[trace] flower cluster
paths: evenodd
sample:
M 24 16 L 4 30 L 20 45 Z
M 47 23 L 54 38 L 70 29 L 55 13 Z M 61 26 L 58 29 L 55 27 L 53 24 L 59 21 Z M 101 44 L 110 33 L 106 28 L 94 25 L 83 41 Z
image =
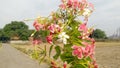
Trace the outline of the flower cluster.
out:
M 93 9 L 94 11 L 94 7 L 92 3 L 90 3 L 86 0 L 79 0 L 81 1 L 77 0 L 62 0 L 62 5 L 61 3 L 59 7 L 63 10 L 68 10 L 68 8 L 70 12 L 71 9 L 74 9 L 74 13 L 76 13 L 77 10 L 78 12 L 79 13 L 77 14 L 82 15 L 86 17 L 90 16 L 90 15 L 92 11 Z
M 43 29 L 44 25 L 39 23 L 37 22 L 39 21 L 35 21 L 33 25 L 38 32 L 40 29 Z
M 36 19 L 35 20 L 33 24 L 34 28 L 35 26 L 35 31 L 32 35 L 32 36 L 37 34 L 34 33 L 42 31 L 41 33 L 42 35 L 39 35 L 38 33 L 38 38 L 33 40 L 33 44 L 40 44 L 42 41 L 43 36 L 45 41 L 52 45 L 51 46 L 49 52 L 49 57 L 53 47 L 55 48 L 56 54 L 51 59 L 55 58 L 53 59 L 58 60 L 56 59 L 60 58 L 62 62 L 63 60 L 63 64 L 61 68 L 66 68 L 68 64 L 71 68 L 75 68 L 81 66 L 84 68 L 98 68 L 94 57 L 95 44 L 94 46 L 95 41 L 94 39 L 89 37 L 92 32 L 93 32 L 93 28 L 88 28 L 87 25 L 88 21 L 88 17 L 90 16 L 94 9 L 94 7 L 92 3 L 90 3 L 86 0 L 62 0 L 62 2 L 59 6 L 59 8 L 56 12 L 52 12 L 52 14 L 48 17 L 40 17 Z M 52 61 L 51 62 L 51 67 L 53 68 L 60 68 L 57 65 L 59 65 Z M 79 16 L 81 16 L 85 19 L 83 21 L 79 19 L 79 20 L 75 18 L 79 18 Z M 55 43 L 59 42 L 63 43 L 64 46 L 60 46 Z M 45 56 L 47 56 L 46 54 L 45 52 Z M 40 37 L 42 36 L 42 38 Z M 38 39 L 39 38 L 41 39 Z M 67 63 L 64 63 L 65 62 Z
M 73 55 L 79 57 L 77 58 L 81 59 L 84 57 L 88 57 L 89 55 L 92 59 L 93 58 L 94 52 L 94 45 L 86 45 L 85 47 L 74 45 L 73 47 L 72 45 L 73 52 L 72 53 Z
M 60 32 L 61 29 L 59 25 L 55 24 L 50 24 L 52 25 L 48 26 L 48 31 L 49 29 L 51 34 L 52 34 Z

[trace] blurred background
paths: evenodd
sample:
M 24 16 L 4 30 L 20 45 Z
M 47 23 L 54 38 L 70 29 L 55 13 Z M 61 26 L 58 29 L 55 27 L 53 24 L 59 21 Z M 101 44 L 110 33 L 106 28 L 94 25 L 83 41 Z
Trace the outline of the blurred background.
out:
M 12 21 L 21 21 L 25 19 L 34 18 L 38 17 L 39 16 L 47 16 L 52 12 L 50 11 L 54 11 L 57 10 L 59 3 L 60 5 L 60 0 L 50 0 L 52 1 L 44 0 L 0 0 L 0 28 L 2 29 L 4 26 Z M 111 0 L 88 0 L 88 1 L 93 3 L 95 7 L 95 10 L 89 19 L 89 24 L 87 25 L 91 26 L 95 26 L 95 28 L 98 28 L 103 30 L 108 35 L 106 36 L 111 36 L 116 34 L 120 34 L 118 32 L 120 28 L 120 22 L 119 24 L 120 20 L 120 3 L 119 5 L 120 0 L 113 0 L 115 1 Z M 33 28 L 32 24 L 33 23 L 29 22 L 27 23 L 26 23 L 29 27 L 31 29 Z
M 33 19 L 39 16 L 47 16 L 53 11 L 57 10 L 59 3 L 60 5 L 60 0 L 0 0 L 0 41 L 1 42 L 5 43 L 11 41 L 9 40 L 14 40 L 9 44 L 13 45 L 19 49 L 17 50 L 20 50 L 27 54 L 28 53 L 26 49 L 29 49 L 29 47 L 27 46 L 32 45 L 28 42 L 23 42 L 29 40 L 30 40 L 30 36 L 33 31 L 34 33 L 33 26 L 33 21 L 30 21 L 24 22 L 24 19 Z M 120 68 L 120 0 L 89 0 L 89 2 L 93 3 L 95 7 L 95 10 L 89 18 L 88 27 L 94 26 L 95 29 L 91 37 L 95 38 L 97 42 L 96 43 L 97 47 L 96 48 L 96 55 L 97 63 L 99 64 L 100 68 Z M 24 41 L 15 42 L 19 40 L 23 40 Z M 2 44 L 0 43 L 0 48 Z M 16 46 L 16 45 L 20 45 L 21 46 Z

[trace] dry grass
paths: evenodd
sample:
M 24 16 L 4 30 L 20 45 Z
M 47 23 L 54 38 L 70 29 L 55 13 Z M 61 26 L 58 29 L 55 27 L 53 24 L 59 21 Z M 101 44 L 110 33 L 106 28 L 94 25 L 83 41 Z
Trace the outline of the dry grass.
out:
M 94 45 L 99 46 L 115 46 L 120 45 L 120 42 L 96 42 L 96 44 Z
M 96 48 L 95 52 L 96 52 L 95 56 L 97 60 L 97 62 L 99 66 L 99 68 L 120 68 L 120 42 L 96 42 L 95 46 L 96 44 Z M 12 44 L 13 46 L 17 48 L 21 48 L 21 51 L 25 52 L 26 54 L 27 50 L 35 48 L 34 47 L 34 46 L 30 44 L 25 44 L 24 45 L 22 44 L 23 45 L 19 44 L 15 45 L 17 44 Z M 45 44 L 47 47 L 47 52 L 49 49 L 50 45 L 46 43 L 43 43 L 39 45 L 39 47 L 44 48 Z M 60 43 L 59 45 L 61 45 Z
M 10 44 L 17 49 L 23 52 L 24 53 L 28 54 L 29 55 L 28 51 L 29 53 L 32 49 L 33 52 L 35 46 L 31 44 L 28 43 L 24 44 L 12 44 L 14 43 Z M 42 51 L 39 49 L 43 49 L 44 51 L 46 45 L 47 56 L 48 55 L 49 49 L 51 45 L 47 43 L 42 43 L 38 45 L 36 45 L 37 49 L 37 50 Z M 55 55 L 55 51 L 53 49 L 52 54 L 54 53 Z M 63 45 L 61 44 L 56 44 L 59 45 Z
M 33 50 L 33 46 L 32 45 L 27 43 L 25 44 L 20 43 L 14 44 L 12 43 L 11 45 L 17 49 L 23 52 L 24 53 L 29 55 L 28 51 L 31 50 Z
M 96 55 L 97 63 L 99 64 L 99 68 L 120 68 L 120 42 L 97 42 L 96 45 L 96 50 L 95 53 L 96 51 L 95 57 Z

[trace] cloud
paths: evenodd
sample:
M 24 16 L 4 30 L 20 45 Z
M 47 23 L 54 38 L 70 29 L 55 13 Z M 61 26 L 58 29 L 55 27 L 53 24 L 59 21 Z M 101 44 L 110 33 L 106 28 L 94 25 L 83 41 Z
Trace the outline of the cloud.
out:
M 5 24 L 9 23 L 13 20 L 22 20 L 28 18 L 34 18 L 40 15 L 45 16 L 46 16 L 53 10 L 57 9 L 57 4 L 58 6 L 59 2 L 58 0 L 50 0 L 52 1 L 44 0 L 0 0 L 0 14 L 1 12 L 0 18 L 1 24 L 0 26 L 1 28 L 4 27 Z
M 58 6 L 59 5 L 61 0 L 0 0 L 0 26 L 1 28 L 4 27 L 5 24 L 9 23 L 14 20 L 22 20 L 28 18 L 34 18 L 40 15 L 43 16 L 47 16 L 49 15 L 51 11 L 56 10 L 57 10 Z M 119 8 L 120 6 L 120 0 L 113 0 L 115 1 L 111 0 L 88 0 L 91 2 L 95 5 L 95 10 L 91 16 L 89 20 L 89 24 L 90 26 L 95 25 L 95 28 L 99 28 L 105 30 L 108 35 L 111 35 L 114 30 L 118 28 L 120 24 L 119 21 L 120 23 L 120 12 L 119 14 L 120 10 Z M 32 23 L 26 23 L 31 26 L 32 28 Z
M 119 14 L 120 11 L 119 6 L 120 8 L 120 3 L 119 5 L 120 1 L 118 0 L 113 0 L 115 1 L 111 0 L 93 0 L 95 1 L 92 0 L 95 5 L 95 9 L 96 8 L 92 15 L 91 16 L 89 22 L 89 26 L 95 25 L 95 28 L 99 28 L 103 30 L 108 34 L 106 35 L 112 35 L 115 31 L 116 29 L 120 27 L 120 12 Z

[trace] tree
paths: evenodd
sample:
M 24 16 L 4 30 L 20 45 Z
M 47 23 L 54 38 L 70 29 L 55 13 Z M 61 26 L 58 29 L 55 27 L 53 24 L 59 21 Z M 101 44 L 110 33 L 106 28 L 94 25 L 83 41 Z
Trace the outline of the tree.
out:
M 95 29 L 97 30 L 94 30 L 91 36 L 92 37 L 98 39 L 106 39 L 107 37 L 105 33 L 105 32 L 100 29 Z
M 22 40 L 27 40 L 30 35 L 30 33 L 28 29 L 28 27 L 24 22 L 20 21 L 13 21 L 10 23 L 5 25 L 4 29 L 3 27 L 5 33 L 11 38 L 9 39 L 15 39 L 16 38 Z
M 8 42 L 10 39 L 10 38 L 1 28 L 0 31 L 0 41 L 4 42 Z

